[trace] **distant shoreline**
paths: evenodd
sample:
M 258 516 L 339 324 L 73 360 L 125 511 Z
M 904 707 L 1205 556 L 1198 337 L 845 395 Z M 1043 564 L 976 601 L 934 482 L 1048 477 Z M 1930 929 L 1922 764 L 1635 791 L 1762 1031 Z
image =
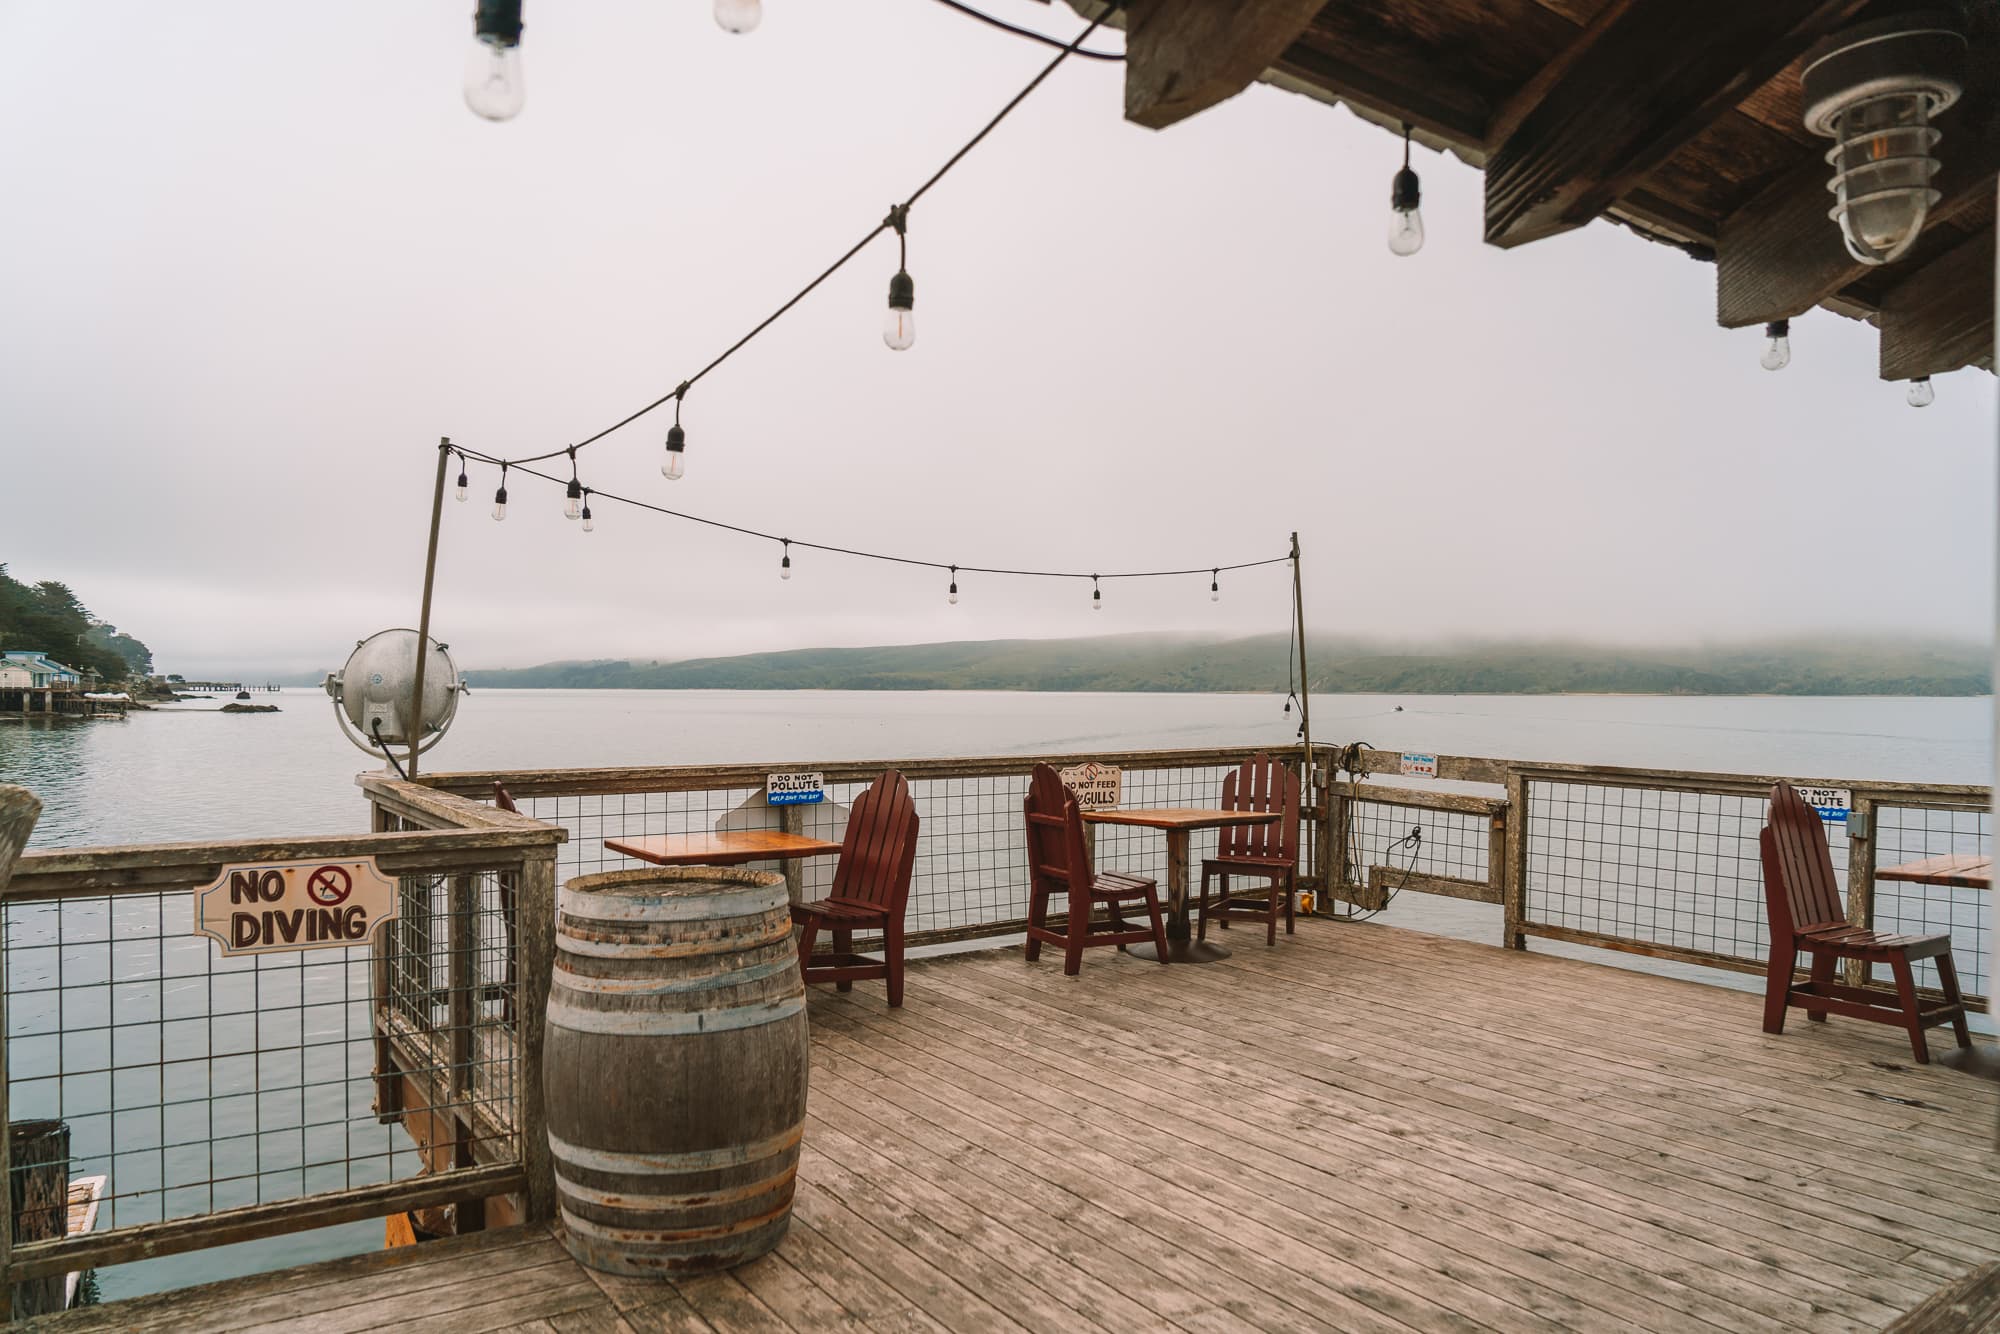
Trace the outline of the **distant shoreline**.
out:
M 1409 649 L 1355 641 L 1312 639 L 1305 654 L 1313 693 L 1363 695 L 1593 695 L 1635 697 L 1771 696 L 1974 697 L 1992 694 L 1992 649 L 1984 643 L 1895 639 L 1822 638 L 1669 649 L 1526 641 Z M 472 688 L 565 688 L 769 690 L 1286 694 L 1298 689 L 1302 674 L 1289 636 L 1276 634 L 1229 639 L 1137 634 L 1061 640 L 998 640 L 795 650 L 687 660 L 603 659 L 465 671 Z
M 812 686 L 686 685 L 658 686 L 485 683 L 468 674 L 468 685 L 475 691 L 511 690 L 592 691 L 647 693 L 681 692 L 910 694 L 931 693 L 1166 695 L 1172 694 L 1261 696 L 1282 699 L 1288 692 L 1282 689 L 1161 687 L 1092 688 L 997 686 Z M 1413 691 L 1354 689 L 1317 685 L 1310 692 L 1317 697 L 1437 698 L 1441 697 L 1663 699 L 1761 699 L 1828 698 L 1861 699 L 1991 698 L 1991 689 L 1972 691 L 1889 692 L 1856 690 L 1783 692 L 1771 691 L 1687 691 L 1507 690 L 1444 689 Z

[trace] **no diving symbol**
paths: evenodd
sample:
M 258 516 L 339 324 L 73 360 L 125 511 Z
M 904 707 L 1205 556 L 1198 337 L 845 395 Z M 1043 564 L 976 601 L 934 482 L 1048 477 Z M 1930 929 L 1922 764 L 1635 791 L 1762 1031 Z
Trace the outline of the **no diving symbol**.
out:
M 307 883 L 307 893 L 313 901 L 323 906 L 337 906 L 348 898 L 352 888 L 351 876 L 347 870 L 338 866 L 323 866 L 312 872 Z

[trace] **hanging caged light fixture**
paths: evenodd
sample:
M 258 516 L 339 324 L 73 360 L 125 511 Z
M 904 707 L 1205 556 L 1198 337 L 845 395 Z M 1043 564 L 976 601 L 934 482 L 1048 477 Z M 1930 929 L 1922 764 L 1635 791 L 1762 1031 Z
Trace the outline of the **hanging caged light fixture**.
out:
M 1862 24 L 1825 38 L 1807 53 L 1803 75 L 1805 128 L 1836 141 L 1825 157 L 1835 170 L 1828 186 L 1836 198 L 1829 216 L 1838 222 L 1849 253 L 1862 264 L 1883 265 L 1903 257 L 1922 231 L 1930 208 L 1940 196 L 1930 183 L 1939 165 L 1932 152 L 1941 135 L 1930 121 L 1957 101 L 1962 90 L 1959 73 L 1967 43 L 1947 14 L 1909 13 Z

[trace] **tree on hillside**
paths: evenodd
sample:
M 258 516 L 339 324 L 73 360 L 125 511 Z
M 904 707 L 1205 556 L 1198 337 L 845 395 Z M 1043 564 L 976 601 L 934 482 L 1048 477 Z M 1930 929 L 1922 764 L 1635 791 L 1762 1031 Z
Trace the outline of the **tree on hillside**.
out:
M 96 620 L 68 585 L 57 581 L 43 581 L 31 586 L 13 578 L 0 562 L 0 650 L 38 650 L 67 665 L 98 673 L 107 682 L 121 681 L 150 671 L 151 655 L 142 642 Z

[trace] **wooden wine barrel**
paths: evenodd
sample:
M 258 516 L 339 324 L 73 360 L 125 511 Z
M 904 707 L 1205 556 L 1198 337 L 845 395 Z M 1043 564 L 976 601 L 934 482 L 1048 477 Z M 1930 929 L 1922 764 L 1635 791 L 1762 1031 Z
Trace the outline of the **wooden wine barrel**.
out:
M 564 1244 L 579 1261 L 618 1274 L 668 1276 L 709 1272 L 741 1264 L 776 1247 L 789 1223 L 807 1095 L 809 1053 L 805 1004 L 782 876 L 765 872 L 695 867 L 605 873 L 571 879 L 561 899 L 544 1052 L 544 1091 Z

